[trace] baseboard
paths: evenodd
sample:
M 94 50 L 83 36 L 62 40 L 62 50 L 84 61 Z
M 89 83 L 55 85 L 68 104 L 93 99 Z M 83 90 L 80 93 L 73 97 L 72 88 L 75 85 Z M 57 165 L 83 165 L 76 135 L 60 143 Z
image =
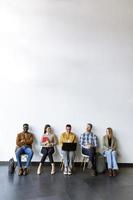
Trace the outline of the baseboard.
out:
M 119 167 L 133 167 L 133 163 L 118 163 Z M 0 166 L 3 166 L 6 165 L 4 166 L 8 165 L 8 161 L 0 161 Z M 33 161 L 32 164 L 32 166 L 36 166 L 40 163 L 37 161 Z M 81 166 L 81 162 L 75 162 L 75 166 L 78 166 L 76 167 Z M 60 162 L 55 162 L 55 163 L 58 167 L 60 164 Z M 45 162 L 45 165 L 49 165 L 50 163 L 49 162 Z
M 133 163 L 118 163 L 119 167 L 133 167 Z

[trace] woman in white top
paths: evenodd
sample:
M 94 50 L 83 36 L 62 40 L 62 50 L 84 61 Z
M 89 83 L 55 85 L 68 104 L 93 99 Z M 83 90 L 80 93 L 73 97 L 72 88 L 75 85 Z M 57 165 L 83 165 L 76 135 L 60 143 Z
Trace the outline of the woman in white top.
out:
M 41 152 L 43 156 L 42 157 L 37 170 L 37 174 L 40 175 L 41 173 L 41 169 L 42 165 L 45 161 L 46 157 L 48 156 L 52 167 L 51 171 L 51 175 L 54 174 L 55 174 L 55 167 L 53 157 L 54 150 L 54 146 L 57 144 L 57 140 L 55 135 L 52 130 L 50 125 L 48 124 L 46 124 L 44 129 L 44 133 L 41 139 L 41 145 L 42 147 Z

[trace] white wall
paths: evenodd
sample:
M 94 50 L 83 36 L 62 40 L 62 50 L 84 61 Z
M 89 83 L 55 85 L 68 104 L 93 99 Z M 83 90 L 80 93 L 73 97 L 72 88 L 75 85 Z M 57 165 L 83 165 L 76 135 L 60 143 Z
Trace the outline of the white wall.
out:
M 34 147 L 35 152 L 34 161 L 41 159 L 38 155 L 39 145 L 39 140 L 42 133 L 45 123 L 51 123 L 58 137 L 63 130 L 66 123 L 71 123 L 73 127 L 73 131 L 79 136 L 84 130 L 86 122 L 91 122 L 94 126 L 94 131 L 101 141 L 107 127 L 109 126 L 113 128 L 115 134 L 119 141 L 119 148 L 121 155 L 118 162 L 133 163 L 132 145 L 133 147 L 132 134 L 133 104 L 133 78 L 132 80 L 133 68 L 133 1 L 129 0 L 76 0 L 15 0 L 11 1 L 5 0 L 0 0 L 0 161 L 7 161 L 14 153 L 16 134 L 22 130 L 22 124 L 26 122 L 30 124 L 31 130 L 36 135 L 36 141 Z

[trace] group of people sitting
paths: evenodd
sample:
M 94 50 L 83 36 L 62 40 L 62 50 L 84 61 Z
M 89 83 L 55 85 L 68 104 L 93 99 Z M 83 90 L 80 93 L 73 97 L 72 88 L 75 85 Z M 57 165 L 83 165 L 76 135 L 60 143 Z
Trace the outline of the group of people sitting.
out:
M 32 146 L 34 138 L 33 134 L 28 131 L 29 129 L 29 125 L 24 123 L 23 128 L 23 132 L 17 134 L 16 143 L 16 148 L 15 152 L 18 166 L 18 174 L 19 176 L 26 175 L 29 173 L 29 169 L 32 157 L 33 157 L 33 153 Z M 66 175 L 71 175 L 72 173 L 73 165 L 75 156 L 76 146 L 77 142 L 78 142 L 76 134 L 72 132 L 72 128 L 70 124 L 67 124 L 65 128 L 66 130 L 61 135 L 59 141 L 63 158 L 64 169 L 63 173 Z M 51 164 L 51 175 L 55 174 L 55 164 L 53 159 L 53 155 L 55 151 L 55 147 L 58 143 L 57 138 L 49 124 L 47 124 L 44 128 L 44 133 L 41 139 L 41 147 L 42 145 L 41 151 L 42 157 L 39 163 L 39 165 L 37 169 L 37 174 L 40 175 L 42 171 L 41 170 L 47 156 L 48 156 L 49 160 Z M 106 134 L 103 138 L 103 155 L 106 157 L 108 170 L 108 175 L 111 176 L 115 176 L 118 174 L 117 153 L 117 141 L 113 134 L 112 128 L 107 128 L 106 130 Z M 92 176 L 96 176 L 96 160 L 95 158 L 96 154 L 96 150 L 98 146 L 97 137 L 92 131 L 92 125 L 91 123 L 87 123 L 85 132 L 80 136 L 80 143 L 82 151 L 82 154 L 88 156 L 90 163 L 91 161 L 92 167 Z M 23 154 L 27 154 L 27 159 L 25 167 L 23 169 L 21 157 Z

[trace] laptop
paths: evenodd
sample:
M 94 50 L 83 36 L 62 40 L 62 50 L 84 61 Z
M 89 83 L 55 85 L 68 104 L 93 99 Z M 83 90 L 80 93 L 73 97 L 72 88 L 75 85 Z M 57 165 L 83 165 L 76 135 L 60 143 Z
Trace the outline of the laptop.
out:
M 63 143 L 62 148 L 63 151 L 76 151 L 77 143 Z

